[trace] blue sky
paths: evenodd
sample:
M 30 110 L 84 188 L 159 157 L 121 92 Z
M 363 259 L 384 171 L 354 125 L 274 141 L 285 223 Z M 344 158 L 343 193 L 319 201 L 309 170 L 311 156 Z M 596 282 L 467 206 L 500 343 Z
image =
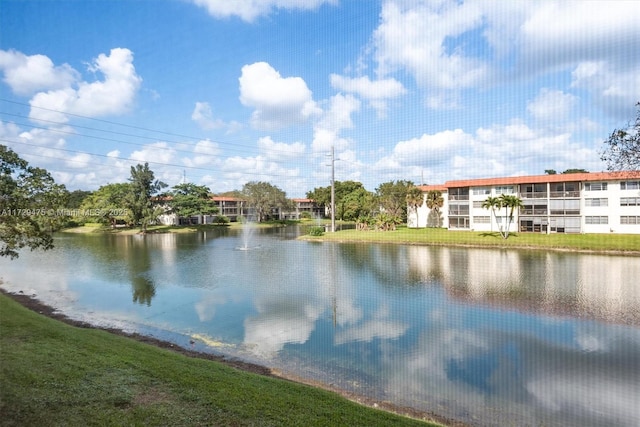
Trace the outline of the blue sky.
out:
M 598 156 L 609 133 L 635 118 L 640 89 L 640 3 L 633 1 L 497 1 L 313 0 L 26 1 L 2 0 L 0 7 L 0 144 L 8 145 L 34 165 L 44 167 L 70 189 L 95 189 L 106 183 L 127 181 L 130 165 L 148 161 L 156 176 L 170 185 L 186 180 L 209 186 L 214 193 L 238 189 L 248 181 L 267 181 L 284 189 L 289 197 L 303 197 L 308 190 L 330 184 L 330 149 L 336 147 L 336 180 L 360 180 L 371 192 L 382 182 L 400 179 L 436 184 L 449 180 L 544 173 L 545 169 L 583 168 L 593 172 L 605 169 Z

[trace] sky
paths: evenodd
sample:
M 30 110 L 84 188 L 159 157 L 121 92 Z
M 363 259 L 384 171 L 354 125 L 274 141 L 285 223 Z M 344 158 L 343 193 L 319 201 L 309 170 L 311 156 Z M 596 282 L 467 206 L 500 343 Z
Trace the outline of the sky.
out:
M 289 197 L 304 197 L 309 190 L 330 185 L 333 164 L 337 181 L 358 180 L 370 191 L 390 180 L 410 180 L 417 184 L 441 184 L 449 180 L 544 174 L 547 169 L 581 168 L 593 172 L 607 169 L 599 158 L 608 134 L 635 119 L 640 93 L 640 1 L 597 1 L 297 0 L 33 1 L 0 0 L 0 143 L 11 148 L 32 165 L 43 167 L 70 190 L 94 190 L 105 184 L 127 181 L 132 165 L 147 162 L 157 178 L 172 186 L 185 181 L 208 186 L 214 194 L 239 189 L 248 181 L 266 181 L 284 190 Z

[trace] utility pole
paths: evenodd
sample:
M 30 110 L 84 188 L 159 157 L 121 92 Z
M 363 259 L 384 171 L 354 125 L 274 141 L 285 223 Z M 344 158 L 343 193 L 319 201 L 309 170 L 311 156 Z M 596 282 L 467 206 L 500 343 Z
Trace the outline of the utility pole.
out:
M 334 147 L 332 144 L 331 151 L 331 164 L 332 168 L 331 177 L 331 232 L 335 232 L 335 164 Z

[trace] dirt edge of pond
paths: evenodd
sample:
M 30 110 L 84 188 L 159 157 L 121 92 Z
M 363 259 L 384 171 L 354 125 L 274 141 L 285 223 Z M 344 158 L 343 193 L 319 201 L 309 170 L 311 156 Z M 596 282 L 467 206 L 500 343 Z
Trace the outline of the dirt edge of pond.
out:
M 209 360 L 224 364 L 233 368 L 256 374 L 298 383 L 330 391 L 359 404 L 419 420 L 438 423 L 452 427 L 464 427 L 468 424 L 433 413 L 378 400 L 341 389 L 316 381 L 288 374 L 257 364 L 247 362 L 237 359 L 209 353 L 196 351 L 185 348 L 170 342 L 136 333 L 129 333 L 119 329 L 99 327 L 86 322 L 71 319 L 56 309 L 38 300 L 37 297 L 25 294 L 21 291 L 17 293 L 10 292 L 0 286 L 0 293 L 9 297 L 28 309 L 40 314 L 78 328 L 99 329 L 113 334 L 172 351 L 189 357 Z

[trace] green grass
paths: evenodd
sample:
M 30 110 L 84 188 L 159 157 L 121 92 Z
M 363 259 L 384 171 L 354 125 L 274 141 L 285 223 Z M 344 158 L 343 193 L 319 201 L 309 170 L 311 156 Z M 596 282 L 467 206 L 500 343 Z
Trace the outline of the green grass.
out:
M 594 251 L 619 251 L 633 253 L 640 253 L 640 235 L 624 234 L 551 234 L 527 233 L 513 233 L 506 240 L 501 237 L 498 232 L 450 231 L 445 229 L 430 228 L 422 229 L 410 229 L 403 226 L 394 231 L 368 231 L 344 230 L 333 233 L 326 233 L 321 237 L 303 236 L 304 239 L 313 240 L 368 242 L 429 245 L 507 247 L 537 248 L 544 249 L 560 249 Z
M 118 425 L 161 426 L 222 425 L 288 425 L 356 426 L 425 425 L 425 423 L 356 404 L 328 391 L 283 380 L 242 371 L 217 362 L 189 357 L 100 330 L 74 327 L 30 311 L 5 295 L 0 294 L 0 426 Z

